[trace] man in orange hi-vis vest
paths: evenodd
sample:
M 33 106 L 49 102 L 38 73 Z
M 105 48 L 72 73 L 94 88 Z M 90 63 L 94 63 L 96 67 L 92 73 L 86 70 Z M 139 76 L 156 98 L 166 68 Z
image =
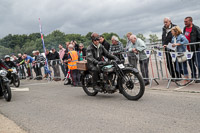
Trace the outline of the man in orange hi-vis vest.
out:
M 74 49 L 74 47 L 71 43 L 68 47 L 69 50 L 68 55 L 68 69 L 70 69 L 70 73 L 72 78 L 72 85 L 74 86 L 78 86 L 80 82 L 80 75 L 78 69 L 77 71 L 77 67 L 78 57 L 79 59 L 78 54 Z

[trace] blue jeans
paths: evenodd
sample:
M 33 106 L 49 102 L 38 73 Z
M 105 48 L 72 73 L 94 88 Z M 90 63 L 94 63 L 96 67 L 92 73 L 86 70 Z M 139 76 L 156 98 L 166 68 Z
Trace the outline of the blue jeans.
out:
M 60 67 L 61 65 L 61 69 L 64 75 L 65 78 L 67 74 L 66 70 L 66 68 L 65 64 L 61 64 Z
M 192 78 L 197 78 L 196 66 L 198 70 L 198 78 L 200 78 L 200 49 L 199 47 L 198 51 L 197 51 L 193 53 L 193 57 L 189 60 L 188 60 L 190 68 L 192 73 L 191 74 Z
M 176 67 L 177 71 L 185 76 L 188 76 L 187 63 L 187 61 L 180 63 L 176 60 L 176 65 L 177 63 Z

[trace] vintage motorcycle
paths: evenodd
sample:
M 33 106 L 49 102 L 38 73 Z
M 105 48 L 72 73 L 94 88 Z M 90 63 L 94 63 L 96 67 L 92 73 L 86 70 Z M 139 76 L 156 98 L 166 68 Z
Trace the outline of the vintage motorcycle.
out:
M 7 71 L 5 70 L 0 70 L 0 97 L 3 96 L 4 96 L 5 100 L 9 102 L 11 100 L 12 96 L 11 89 L 9 85 L 9 81 L 7 77 Z
M 145 85 L 143 79 L 139 73 L 140 72 L 136 69 L 128 66 L 124 66 L 123 64 L 119 64 L 115 61 L 112 61 L 107 64 L 108 65 L 102 66 L 98 66 L 100 73 L 99 75 L 100 79 L 101 80 L 97 81 L 97 85 L 102 89 L 102 91 L 98 91 L 93 88 L 92 80 L 92 76 L 91 72 L 87 70 L 85 71 L 81 71 L 81 77 L 82 87 L 85 93 L 89 96 L 95 96 L 99 93 L 97 92 L 104 93 L 113 93 L 117 92 L 118 89 L 121 94 L 122 94 L 129 100 L 136 100 L 140 99 L 143 95 L 145 90 Z

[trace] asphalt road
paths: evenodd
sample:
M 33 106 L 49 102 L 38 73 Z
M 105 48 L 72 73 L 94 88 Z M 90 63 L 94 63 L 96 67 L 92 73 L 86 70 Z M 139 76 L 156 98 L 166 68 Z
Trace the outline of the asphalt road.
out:
M 9 103 L 0 98 L 0 113 L 12 120 L 19 126 L 26 131 L 32 133 L 110 133 L 119 133 L 123 132 L 130 133 L 200 133 L 200 93 L 175 92 L 167 91 L 151 90 L 147 89 L 144 96 L 138 101 L 129 101 L 119 93 L 111 94 L 99 94 L 94 97 L 87 96 L 80 87 L 73 88 L 69 86 L 64 86 L 63 82 L 39 83 L 33 83 L 29 81 L 23 81 L 21 88 L 29 88 L 29 91 L 25 89 L 24 91 L 14 91 L 12 101 Z

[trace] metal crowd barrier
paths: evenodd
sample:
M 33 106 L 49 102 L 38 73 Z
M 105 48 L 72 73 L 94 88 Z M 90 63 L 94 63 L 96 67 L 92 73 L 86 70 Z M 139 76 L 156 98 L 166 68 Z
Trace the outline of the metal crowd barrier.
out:
M 188 50 L 185 52 L 177 52 L 169 48 L 165 48 L 161 45 L 157 45 L 157 56 L 159 60 L 160 66 L 160 71 L 162 79 L 162 80 L 166 80 L 168 81 L 167 88 L 169 88 L 172 81 L 176 83 L 179 86 L 183 86 L 188 84 L 195 80 L 200 80 L 199 76 L 200 64 L 200 49 L 197 50 L 199 51 L 190 51 L 191 49 L 192 47 L 196 49 L 198 44 L 199 46 L 200 42 L 196 42 L 198 43 L 190 43 L 185 45 L 187 49 L 190 49 L 188 52 Z M 177 61 L 177 57 L 179 54 L 182 54 L 188 59 L 184 62 L 186 63 L 180 63 Z M 183 74 L 185 73 L 186 75 L 188 72 L 188 78 L 184 78 Z M 184 84 L 185 83 L 179 83 L 186 79 L 188 82 Z M 194 70 L 196 70 L 196 74 L 194 76 Z M 188 62 L 195 62 L 190 65 L 189 64 L 191 63 Z M 182 69 L 185 67 L 187 69 Z
M 158 86 L 159 84 L 159 80 L 167 81 L 167 85 L 166 88 L 169 88 L 172 82 L 175 82 L 178 86 L 182 85 L 178 82 L 182 82 L 184 80 L 193 81 L 200 80 L 200 46 L 199 48 L 200 42 L 196 42 L 198 43 L 190 43 L 185 46 L 189 49 L 191 49 L 189 51 L 183 53 L 187 58 L 186 65 L 187 69 L 188 73 L 188 78 L 184 78 L 181 73 L 185 73 L 186 69 L 182 69 L 183 65 L 183 63 L 181 63 L 177 64 L 176 59 L 177 61 L 177 55 L 180 53 L 168 49 L 163 47 L 162 44 L 147 44 L 147 48 L 145 52 L 149 60 L 148 67 L 143 65 L 144 66 L 140 66 L 139 59 L 136 65 L 142 76 L 141 69 L 138 68 L 142 68 L 143 69 L 148 68 L 148 77 L 147 79 L 147 75 L 143 75 L 144 79 L 150 80 L 150 87 L 152 87 L 152 83 L 155 82 Z M 48 77 L 47 80 L 50 81 L 54 78 L 58 78 L 63 79 L 70 73 L 66 71 L 63 71 L 64 64 L 63 63 L 62 64 L 60 59 L 56 60 L 52 60 L 48 61 L 49 70 L 51 71 L 51 76 Z M 32 64 L 27 64 L 29 65 L 20 66 L 19 65 L 20 69 L 30 69 L 29 75 L 36 77 L 36 76 L 32 69 L 33 69 L 34 65 Z M 125 60 L 125 64 L 130 64 L 130 62 L 128 62 L 128 52 L 124 52 L 122 53 L 124 56 Z M 42 73 L 43 77 L 45 73 L 44 66 L 41 67 Z M 198 48 L 198 51 L 190 51 L 192 49 L 193 50 L 193 48 Z

